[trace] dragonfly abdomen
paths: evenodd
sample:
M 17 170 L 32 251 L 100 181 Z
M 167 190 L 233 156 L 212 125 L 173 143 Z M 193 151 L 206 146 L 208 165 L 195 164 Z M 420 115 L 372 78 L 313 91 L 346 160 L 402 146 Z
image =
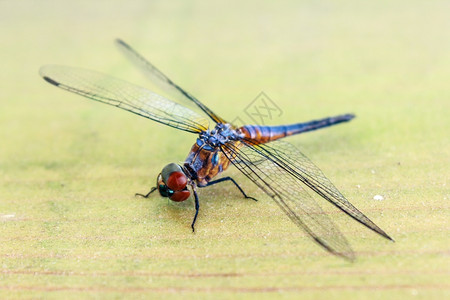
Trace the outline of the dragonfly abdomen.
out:
M 269 126 L 250 125 L 246 125 L 240 128 L 241 132 L 244 133 L 245 137 L 251 139 L 260 143 L 265 143 L 279 139 L 288 136 L 306 132 L 311 131 L 349 121 L 355 117 L 353 114 L 347 114 L 306 122 L 293 124 L 289 125 Z

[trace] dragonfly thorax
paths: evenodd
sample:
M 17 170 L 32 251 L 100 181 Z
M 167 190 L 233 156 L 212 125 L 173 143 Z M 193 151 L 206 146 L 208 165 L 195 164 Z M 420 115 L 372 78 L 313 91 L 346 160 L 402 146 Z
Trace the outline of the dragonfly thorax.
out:
M 214 149 L 232 140 L 237 140 L 243 137 L 242 134 L 233 129 L 230 124 L 218 123 L 215 128 L 211 130 L 203 131 L 199 134 L 199 138 L 197 140 L 197 145 L 203 148 L 203 149 L 212 151 Z

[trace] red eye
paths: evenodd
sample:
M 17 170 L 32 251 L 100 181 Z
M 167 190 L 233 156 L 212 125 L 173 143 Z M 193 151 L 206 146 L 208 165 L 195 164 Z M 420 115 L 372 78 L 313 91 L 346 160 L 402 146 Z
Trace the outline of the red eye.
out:
M 175 191 L 179 191 L 183 190 L 186 186 L 187 184 L 187 180 L 185 174 L 177 171 L 178 172 L 172 172 L 169 176 L 168 180 L 167 180 L 166 184 L 171 190 Z
M 184 201 L 189 198 L 190 194 L 189 190 L 185 189 L 187 190 L 178 191 L 174 192 L 174 193 L 170 198 L 171 200 L 176 202 L 180 202 Z

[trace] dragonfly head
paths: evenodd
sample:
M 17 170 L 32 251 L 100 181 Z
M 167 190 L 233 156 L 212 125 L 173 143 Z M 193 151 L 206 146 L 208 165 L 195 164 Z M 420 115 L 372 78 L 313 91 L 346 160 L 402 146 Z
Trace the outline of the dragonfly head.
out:
M 164 167 L 162 171 L 159 175 L 157 181 L 157 187 L 162 197 L 167 197 L 171 200 L 176 202 L 180 202 L 184 201 L 189 198 L 190 192 L 187 188 L 187 177 L 180 166 L 174 163 L 170 163 Z

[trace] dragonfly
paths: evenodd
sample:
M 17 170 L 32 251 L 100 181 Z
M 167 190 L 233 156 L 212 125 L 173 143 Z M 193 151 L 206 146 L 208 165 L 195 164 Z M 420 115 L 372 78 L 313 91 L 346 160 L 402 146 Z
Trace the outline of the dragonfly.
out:
M 315 164 L 293 145 L 279 140 L 285 137 L 303 133 L 347 122 L 354 118 L 354 114 L 345 114 L 311 121 L 278 126 L 247 125 L 238 127 L 220 117 L 202 102 L 175 83 L 124 41 L 117 39 L 115 42 L 119 49 L 152 80 L 154 84 L 176 97 L 177 103 L 147 89 L 108 75 L 85 69 L 54 65 L 46 65 L 40 68 L 40 74 L 45 81 L 60 88 L 96 101 L 111 105 L 176 129 L 198 135 L 196 140 L 183 164 L 171 163 L 165 166 L 157 177 L 155 186 L 146 194 L 135 194 L 148 198 L 156 189 L 161 196 L 176 202 L 186 201 L 193 193 L 195 212 L 191 227 L 194 232 L 200 207 L 198 189 L 224 182 L 231 182 L 245 198 L 257 200 L 247 195 L 238 183 L 230 176 L 214 179 L 231 165 L 235 167 L 274 201 L 289 219 L 317 243 L 330 253 L 352 261 L 355 259 L 355 254 L 345 237 L 308 191 L 315 193 L 338 208 L 342 212 L 388 240 L 394 241 L 391 237 L 348 201 Z M 197 111 L 186 106 L 196 107 Z

